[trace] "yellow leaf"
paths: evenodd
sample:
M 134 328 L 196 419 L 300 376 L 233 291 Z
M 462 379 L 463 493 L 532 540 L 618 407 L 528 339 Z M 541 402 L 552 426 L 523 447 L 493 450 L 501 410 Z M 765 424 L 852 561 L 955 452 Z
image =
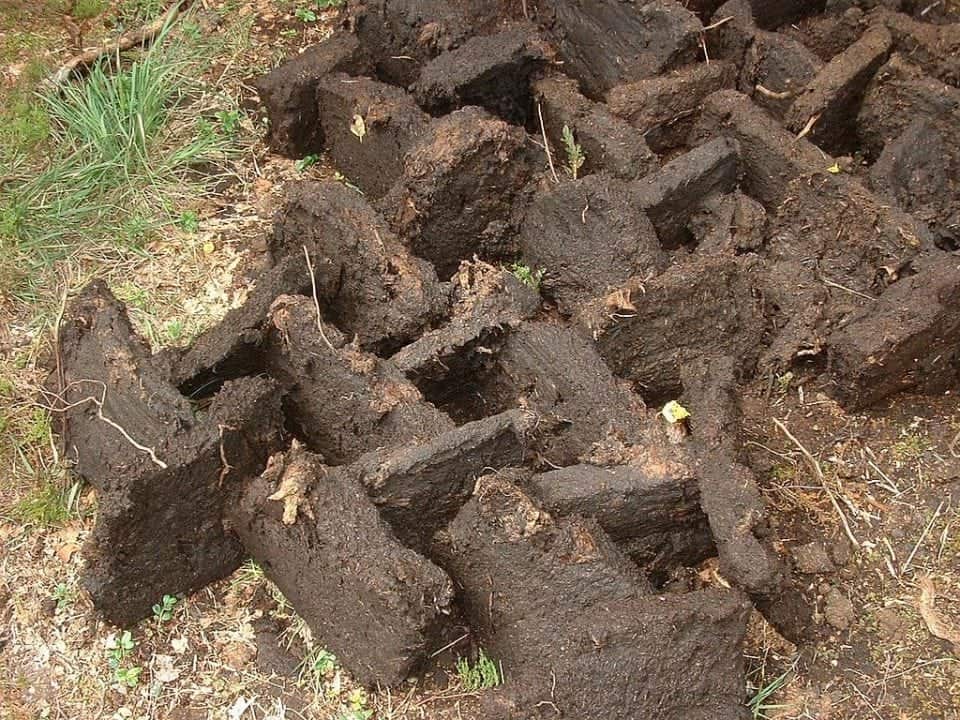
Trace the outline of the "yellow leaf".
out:
M 215 246 L 213 242 L 208 241 L 203 244 L 202 249 L 204 253 L 208 255 L 213 253 L 215 250 Z
M 678 423 L 690 417 L 690 412 L 676 401 L 670 401 L 665 405 L 661 411 L 661 415 L 670 423 Z
M 354 114 L 350 129 L 351 133 L 358 137 L 361 143 L 366 133 L 366 129 L 365 122 L 362 116 L 358 114 Z
M 833 165 L 828 168 L 827 167 L 827 171 L 833 174 L 838 174 L 842 172 L 841 168 L 838 163 L 834 163 Z

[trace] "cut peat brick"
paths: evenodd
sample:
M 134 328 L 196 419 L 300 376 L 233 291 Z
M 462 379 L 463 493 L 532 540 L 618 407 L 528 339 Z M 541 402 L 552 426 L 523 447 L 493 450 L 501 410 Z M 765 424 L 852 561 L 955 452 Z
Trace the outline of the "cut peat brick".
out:
M 343 74 L 331 74 L 317 84 L 316 95 L 319 121 L 323 131 L 325 151 L 338 169 L 372 199 L 379 198 L 388 191 L 403 169 L 402 160 L 407 151 L 426 130 L 431 118 L 420 109 L 409 94 L 398 88 L 366 78 L 355 77 Z M 362 117 L 364 130 L 358 135 L 355 131 L 356 116 Z
M 304 294 L 311 292 L 312 282 L 308 268 L 302 255 L 285 256 L 273 267 L 260 274 L 242 306 L 228 311 L 223 320 L 215 326 L 201 334 L 186 350 L 163 350 L 155 357 L 159 362 L 171 365 L 170 381 L 190 397 L 203 397 L 214 391 L 223 380 L 256 374 L 263 369 L 262 346 L 265 340 L 270 306 L 278 296 Z M 324 275 L 315 277 L 321 296 L 327 296 L 332 293 L 334 278 Z
M 828 371 L 832 381 L 826 390 L 848 409 L 855 410 L 872 405 L 895 393 L 903 391 L 939 393 L 955 388 L 960 380 L 960 274 L 955 263 L 935 263 L 915 275 L 904 277 L 884 292 L 876 304 L 867 306 L 829 337 Z
M 812 142 L 833 154 L 845 154 L 855 147 L 855 124 L 863 94 L 870 80 L 885 61 L 891 49 L 893 41 L 889 32 L 884 27 L 874 27 L 866 32 L 859 40 L 829 62 L 794 101 L 785 117 L 785 124 L 793 131 L 799 133 L 812 121 L 808 136 Z
M 549 0 L 543 9 L 552 19 L 551 28 L 567 73 L 578 79 L 587 95 L 594 98 L 602 97 L 609 89 L 624 82 L 652 76 L 675 67 L 695 61 L 699 50 L 699 36 L 702 26 L 697 16 L 677 3 L 664 0 L 654 0 L 641 5 L 613 0 L 597 0 L 588 3 L 577 0 Z
M 572 328 L 544 322 L 528 322 L 508 334 L 496 355 L 494 365 L 482 380 L 479 392 L 494 407 L 523 407 L 538 419 L 529 432 L 531 446 L 544 461 L 554 466 L 572 465 L 589 452 L 593 444 L 612 434 L 630 441 L 640 432 L 644 407 L 640 398 L 612 376 L 588 337 Z
M 696 256 L 687 263 L 673 266 L 656 278 L 633 278 L 604 301 L 597 302 L 579 314 L 580 322 L 593 332 L 599 352 L 615 375 L 628 380 L 651 404 L 674 399 L 681 386 L 681 370 L 684 365 L 707 354 L 727 354 L 738 358 L 742 374 L 749 375 L 759 355 L 764 324 L 758 301 L 754 296 L 752 274 L 757 266 L 756 261 L 748 257 Z M 709 315 L 702 311 L 706 306 L 714 309 Z
M 360 479 L 385 518 L 404 543 L 417 549 L 427 549 L 436 531 L 442 529 L 456 514 L 473 492 L 476 479 L 485 472 L 522 464 L 525 458 L 525 434 L 532 421 L 523 411 L 512 410 L 455 428 L 419 445 L 413 444 L 397 449 L 379 451 L 363 457 L 357 464 L 362 470 Z
M 311 153 L 319 153 L 325 143 L 316 111 L 315 92 L 321 79 L 333 72 L 362 74 L 371 70 L 372 66 L 356 37 L 350 33 L 338 32 L 323 41 L 306 49 L 303 53 L 285 62 L 269 73 L 257 79 L 255 85 L 270 120 L 268 142 L 273 150 L 289 157 L 299 158 Z
M 741 186 L 748 195 L 758 200 L 769 210 L 775 209 L 789 194 L 789 183 L 797 177 L 814 172 L 825 172 L 834 162 L 808 141 L 798 140 L 773 118 L 753 104 L 747 96 L 731 90 L 723 90 L 709 96 L 704 103 L 701 116 L 691 134 L 691 142 L 721 135 L 729 137 L 737 143 L 742 174 Z
M 279 445 L 282 422 L 278 389 L 271 380 L 246 378 L 225 383 L 200 420 L 194 418 L 188 402 L 153 372 L 142 341 L 132 333 L 125 311 L 100 283 L 88 286 L 67 310 L 60 336 L 60 366 L 66 389 L 59 395 L 66 410 L 61 431 L 71 455 L 76 453 L 77 470 L 98 492 L 97 524 L 84 549 L 87 564 L 82 581 L 96 608 L 113 624 L 126 626 L 150 615 L 152 606 L 162 595 L 192 592 L 231 573 L 243 559 L 242 547 L 222 527 L 222 512 L 231 487 L 261 471 L 267 456 Z M 55 376 L 49 386 L 59 386 Z
M 531 492 L 548 511 L 564 517 L 574 515 L 593 518 L 626 554 L 649 573 L 663 572 L 679 565 L 694 566 L 714 554 L 715 550 L 706 517 L 701 510 L 699 484 L 692 467 L 682 462 L 679 453 L 677 459 L 633 461 L 630 465 L 607 467 L 576 465 L 534 476 L 529 485 Z
M 442 54 L 426 65 L 413 89 L 417 102 L 432 114 L 441 115 L 467 105 L 480 106 L 509 122 L 522 124 L 526 122 L 530 107 L 530 77 L 545 64 L 547 57 L 544 43 L 538 38 L 536 26 L 524 23 L 503 30 L 495 34 L 471 38 L 458 48 Z
M 272 250 L 278 256 L 304 256 L 304 246 L 309 251 L 318 281 L 318 299 L 326 319 L 351 338 L 355 336 L 362 347 L 382 351 L 395 350 L 413 339 L 426 327 L 440 318 L 446 307 L 446 299 L 430 264 L 412 256 L 390 231 L 386 224 L 360 194 L 339 182 L 303 182 L 288 192 L 288 201 L 276 224 Z
M 690 236 L 686 226 L 693 213 L 710 194 L 731 192 L 737 185 L 739 178 L 738 146 L 736 142 L 727 138 L 716 138 L 678 157 L 656 172 L 636 182 L 637 205 L 645 210 L 656 231 L 662 246 L 667 249 L 675 249 L 684 244 Z
M 520 228 L 519 249 L 525 265 L 545 271 L 542 287 L 545 293 L 558 301 L 561 310 L 570 313 L 584 300 L 603 295 L 632 276 L 661 270 L 667 263 L 653 226 L 640 207 L 635 185 L 600 174 L 549 186 L 532 200 Z
M 264 475 L 247 485 L 229 511 L 228 521 L 247 549 L 308 624 L 316 641 L 332 651 L 353 677 L 366 686 L 393 686 L 403 681 L 433 649 L 451 611 L 454 587 L 446 573 L 412 550 L 402 546 L 381 518 L 351 467 L 332 468 L 324 466 L 321 458 L 296 445 L 288 452 L 272 456 Z
M 823 64 L 815 54 L 798 41 L 777 33 L 758 31 L 748 52 L 740 76 L 739 86 L 753 97 L 754 103 L 781 119 L 789 109 L 794 99 L 821 71 Z
M 506 333 L 540 310 L 540 296 L 510 272 L 481 262 L 464 262 L 452 280 L 454 301 L 449 322 L 425 333 L 419 339 L 392 355 L 391 361 L 414 382 L 431 402 L 448 409 L 455 420 L 482 416 L 486 413 L 449 402 L 451 397 L 463 398 L 469 395 L 471 385 Z M 457 378 L 455 388 L 445 381 L 449 377 Z
M 433 122 L 428 133 L 406 155 L 403 175 L 381 205 L 393 212 L 393 227 L 416 255 L 432 262 L 441 278 L 449 278 L 462 262 L 481 252 L 485 242 L 497 243 L 513 211 L 514 199 L 525 184 L 530 174 L 525 133 L 475 107 L 467 107 Z
M 503 20 L 502 0 L 351 0 L 349 8 L 350 23 L 361 43 L 374 60 L 378 76 L 388 82 L 403 87 L 410 86 L 416 79 L 422 66 L 441 53 L 455 48 L 474 35 L 492 33 Z M 522 17 L 519 6 L 516 15 Z
M 345 339 L 332 325 L 319 330 L 315 307 L 311 298 L 286 296 L 278 299 L 271 310 L 272 334 L 265 352 L 267 373 L 278 379 L 288 392 L 285 407 L 288 418 L 299 430 L 315 451 L 320 452 L 329 464 L 345 464 L 378 447 L 430 438 L 453 427 L 452 421 L 433 406 L 423 401 L 419 391 L 391 364 L 346 343 Z
M 476 493 L 441 536 L 433 552 L 461 589 L 464 607 L 487 652 L 501 663 L 507 684 L 484 695 L 485 718 L 557 717 L 626 719 L 638 718 L 738 720 L 745 717 L 743 657 L 740 650 L 750 606 L 741 593 L 724 589 L 657 597 L 595 522 L 574 518 L 556 520 L 517 487 L 492 475 L 480 479 Z
M 642 134 L 647 143 L 658 152 L 665 152 L 684 143 L 698 111 L 704 100 L 711 93 L 733 86 L 736 78 L 736 67 L 730 62 L 716 61 L 709 64 L 696 64 L 681 68 L 664 76 L 644 79 L 616 86 L 607 95 L 607 101 L 611 112 L 627 121 Z
M 580 94 L 575 79 L 553 75 L 536 81 L 532 89 L 535 101 L 540 104 L 548 139 L 552 147 L 563 153 L 563 127 L 568 127 L 581 147 L 584 155 L 583 167 L 579 171 L 580 176 L 603 172 L 617 178 L 629 180 L 640 178 L 658 167 L 658 159 L 644 140 L 644 136 L 622 119 L 615 116 L 605 105 L 593 102 Z

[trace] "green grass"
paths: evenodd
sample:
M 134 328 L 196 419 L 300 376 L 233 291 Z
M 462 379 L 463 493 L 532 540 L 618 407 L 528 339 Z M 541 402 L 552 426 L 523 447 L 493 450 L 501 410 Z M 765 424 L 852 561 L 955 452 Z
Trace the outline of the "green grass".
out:
M 468 691 L 474 691 L 492 688 L 502 684 L 502 677 L 498 664 L 488 657 L 482 648 L 480 649 L 475 663 L 471 663 L 467 658 L 459 658 L 456 665 L 457 676 L 464 689 Z
M 45 269 L 80 250 L 98 246 L 126 252 L 138 252 L 159 229 L 180 219 L 177 208 L 199 193 L 215 178 L 223 162 L 237 145 L 242 116 L 230 100 L 219 99 L 220 106 L 209 104 L 209 91 L 198 78 L 205 65 L 202 51 L 170 38 L 166 31 L 152 48 L 130 62 L 106 61 L 94 67 L 88 78 L 65 85 L 60 92 L 47 92 L 16 115 L 24 127 L 38 127 L 33 136 L 16 130 L 22 160 L 12 166 L 23 172 L 0 193 L 0 266 L 0 279 L 17 283 L 12 294 L 27 299 Z M 51 160 L 36 173 L 22 155 L 44 139 L 49 127 Z
M 110 6 L 108 0 L 76 0 L 73 10 L 73 16 L 80 20 L 91 19 L 100 15 Z
M 523 283 L 535 291 L 539 291 L 541 283 L 545 274 L 545 269 L 533 270 L 530 266 L 517 262 L 510 265 L 508 270 Z
M 26 524 L 45 526 L 58 525 L 70 519 L 71 515 L 70 505 L 72 497 L 72 488 L 66 488 L 60 483 L 51 479 L 44 479 L 31 493 L 14 505 L 11 514 L 14 519 Z
M 783 706 L 769 703 L 769 699 L 786 685 L 793 668 L 791 668 L 775 678 L 768 683 L 758 688 L 752 688 L 753 692 L 747 704 L 752 716 L 753 720 L 765 720 L 769 717 L 768 712 L 782 708 Z

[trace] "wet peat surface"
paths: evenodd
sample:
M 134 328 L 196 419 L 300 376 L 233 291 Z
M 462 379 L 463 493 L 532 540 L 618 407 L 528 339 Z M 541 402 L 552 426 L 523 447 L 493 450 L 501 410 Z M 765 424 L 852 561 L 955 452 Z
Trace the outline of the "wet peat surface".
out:
M 704 2 L 368 0 L 349 4 L 337 32 L 257 81 L 274 151 L 293 157 L 323 152 L 344 179 L 293 185 L 274 224 L 262 270 L 245 303 L 188 347 L 152 355 L 105 284 L 92 283 L 66 309 L 47 392 L 60 403 L 60 431 L 78 471 L 98 492 L 97 526 L 86 547 L 86 589 L 103 617 L 122 626 L 149 615 L 157 597 L 201 589 L 253 557 L 347 670 L 368 687 L 392 687 L 474 647 L 498 659 L 507 681 L 470 704 L 476 718 L 747 718 L 745 659 L 767 633 L 817 681 L 797 703 L 796 717 L 854 697 L 829 675 L 838 657 L 810 650 L 834 642 L 849 671 L 884 682 L 855 688 L 877 718 L 919 701 L 904 681 L 915 671 L 873 651 L 872 636 L 910 637 L 898 624 L 920 617 L 947 663 L 958 642 L 955 620 L 936 603 L 936 579 L 919 571 L 957 560 L 949 529 L 957 504 L 956 392 L 960 371 L 960 25 L 950 7 L 899 2 Z M 928 685 L 927 701 L 946 708 L 958 681 L 948 676 Z M 690 413 L 682 420 L 659 411 L 673 400 Z M 904 412 L 907 392 L 924 411 Z

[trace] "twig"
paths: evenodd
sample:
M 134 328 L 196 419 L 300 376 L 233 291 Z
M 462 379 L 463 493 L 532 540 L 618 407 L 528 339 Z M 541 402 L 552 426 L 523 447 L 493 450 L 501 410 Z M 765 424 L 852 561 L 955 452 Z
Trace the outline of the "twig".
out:
M 527 0 L 522 0 L 522 8 L 523 14 L 525 19 L 529 20 L 531 18 L 530 17 L 527 5 Z
M 766 97 L 779 100 L 791 98 L 794 92 L 788 91 L 773 91 L 768 89 L 758 82 L 755 86 L 755 90 Z
M 811 116 L 802 130 L 796 135 L 795 140 L 799 140 L 803 138 L 808 134 L 809 134 L 815 124 L 820 116 L 820 112 Z
M 225 451 L 223 442 L 224 438 L 224 430 L 237 431 L 237 428 L 232 426 L 220 424 L 218 425 L 219 437 L 219 453 L 222 467 L 219 475 L 218 486 L 222 486 L 226 477 L 234 467 L 229 464 Z
M 322 315 L 318 298 L 315 274 L 306 245 L 303 245 L 304 254 L 311 280 L 312 291 L 312 295 L 316 311 L 317 319 L 317 326 L 321 337 L 325 343 L 332 352 L 336 352 L 334 347 L 325 334 L 322 323 Z
M 705 32 L 716 28 L 721 26 L 734 19 L 734 16 L 731 15 L 721 19 L 709 25 L 702 28 L 701 32 Z
M 839 517 L 847 537 L 856 548 L 860 548 L 860 543 L 853 534 L 845 515 L 836 498 L 833 491 L 827 484 L 826 479 L 820 466 L 816 459 L 786 427 L 783 423 L 776 418 L 772 418 L 773 422 L 800 451 L 815 474 L 822 487 L 827 494 L 835 511 Z
M 948 449 L 951 455 L 955 458 L 960 458 L 960 453 L 957 452 L 956 448 L 958 443 L 960 443 L 960 431 L 958 431 L 949 444 Z
M 88 67 L 104 56 L 118 54 L 131 48 L 149 43 L 166 27 L 174 21 L 191 0 L 176 0 L 166 13 L 137 31 L 120 37 L 115 43 L 90 49 L 70 59 L 43 82 L 48 86 L 56 89 L 65 83 L 75 72 Z
M 465 639 L 469 637 L 470 633 L 464 633 L 464 634 L 432 653 L 429 657 L 432 658 L 437 656 L 441 654 L 445 651 L 455 646 Z
M 914 546 L 910 554 L 901 569 L 901 574 L 906 573 L 920 546 L 925 538 L 932 528 L 933 525 L 940 515 L 945 503 L 941 501 L 934 513 L 922 532 L 920 537 Z
M 557 183 L 561 182 L 560 181 L 555 169 L 548 141 L 543 117 L 541 104 L 538 102 L 537 107 L 540 125 L 544 143 L 544 147 L 553 179 Z
M 840 284 L 821 275 L 820 279 L 823 284 L 846 292 L 859 297 L 872 301 L 876 301 L 877 298 Z

